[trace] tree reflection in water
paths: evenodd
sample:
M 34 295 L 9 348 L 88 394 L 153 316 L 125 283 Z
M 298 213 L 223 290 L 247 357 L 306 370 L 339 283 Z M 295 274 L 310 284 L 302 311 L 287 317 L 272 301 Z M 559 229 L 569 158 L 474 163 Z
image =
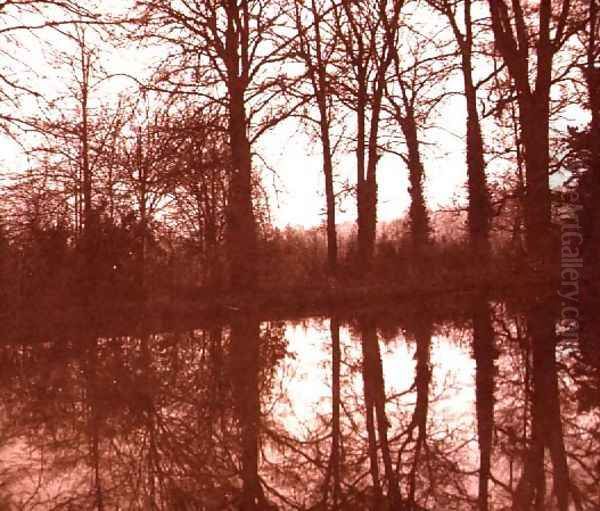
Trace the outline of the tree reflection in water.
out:
M 271 510 L 440 510 L 564 509 L 565 498 L 576 509 L 591 510 L 600 508 L 599 412 L 585 397 L 589 383 L 577 345 L 551 344 L 540 343 L 535 308 L 520 314 L 480 293 L 464 313 L 449 319 L 426 307 L 389 314 L 363 313 L 355 317 L 312 318 L 303 322 L 266 322 L 253 315 L 240 315 L 224 325 L 215 324 L 185 332 L 153 332 L 142 321 L 131 336 L 109 336 L 92 333 L 4 343 L 1 350 L 0 508 L 7 509 Z

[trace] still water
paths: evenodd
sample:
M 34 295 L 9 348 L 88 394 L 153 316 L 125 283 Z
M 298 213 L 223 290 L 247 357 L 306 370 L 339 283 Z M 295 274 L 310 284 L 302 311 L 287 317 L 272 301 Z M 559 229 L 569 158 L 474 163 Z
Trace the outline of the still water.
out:
M 526 327 L 528 318 L 508 311 L 501 303 L 466 311 L 462 318 L 440 319 L 425 311 L 407 314 L 309 318 L 293 321 L 263 321 L 249 316 L 184 331 L 150 331 L 141 322 L 128 335 L 110 336 L 85 333 L 3 343 L 0 353 L 0 510 L 92 509 L 187 510 L 334 510 L 452 510 L 557 509 L 560 477 L 569 477 L 572 509 L 600 509 L 599 415 L 597 407 L 581 405 L 586 382 L 573 345 L 559 343 L 552 367 L 556 370 L 558 390 L 539 389 L 539 367 Z M 563 443 L 568 475 L 560 470 L 559 442 Z M 559 423 L 548 418 L 556 402 L 560 409 Z M 535 471 L 535 459 L 543 464 Z

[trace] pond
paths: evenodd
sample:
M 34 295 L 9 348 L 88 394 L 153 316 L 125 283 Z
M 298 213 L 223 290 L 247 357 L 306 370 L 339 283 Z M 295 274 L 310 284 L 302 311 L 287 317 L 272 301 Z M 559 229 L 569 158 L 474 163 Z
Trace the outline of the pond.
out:
M 572 344 L 560 342 L 548 367 L 527 334 L 529 317 L 502 304 L 482 302 L 461 314 L 445 318 L 429 308 L 393 306 L 393 313 L 364 313 L 270 321 L 242 313 L 225 323 L 210 323 L 184 330 L 152 331 L 141 321 L 126 335 L 64 334 L 2 344 L 0 363 L 0 509 L 179 509 L 184 510 L 291 509 L 311 510 L 418 509 L 422 510 L 519 509 L 535 500 L 549 510 L 557 507 L 562 474 L 557 450 L 562 444 L 569 481 L 577 490 L 579 509 L 596 509 L 600 498 L 599 412 L 594 406 L 582 406 L 582 372 Z M 541 380 L 543 370 L 557 373 L 556 393 Z M 541 431 L 555 440 L 539 439 Z

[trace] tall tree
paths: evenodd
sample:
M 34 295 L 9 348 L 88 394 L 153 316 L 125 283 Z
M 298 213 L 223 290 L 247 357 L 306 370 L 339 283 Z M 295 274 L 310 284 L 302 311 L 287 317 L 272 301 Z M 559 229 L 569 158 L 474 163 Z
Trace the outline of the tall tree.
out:
M 477 21 L 472 18 L 472 0 L 462 0 L 462 17 L 457 11 L 460 5 L 448 0 L 431 0 L 431 4 L 446 17 L 455 39 L 461 60 L 460 67 L 463 80 L 463 90 L 466 102 L 466 155 L 469 199 L 468 208 L 468 221 L 470 240 L 474 261 L 485 260 L 489 257 L 490 199 L 486 176 L 486 166 L 484 158 L 484 144 L 481 126 L 481 118 L 478 106 L 478 85 L 475 80 L 474 75 L 475 60 L 474 33 Z M 464 28 L 460 27 L 461 17 Z
M 530 269 L 534 274 L 550 272 L 552 257 L 552 233 L 550 182 L 550 94 L 553 82 L 553 63 L 556 55 L 572 34 L 571 17 L 575 11 L 569 0 L 554 3 L 549 0 L 541 0 L 538 8 L 532 9 L 522 1 L 489 0 L 493 33 L 497 50 L 509 73 L 516 92 L 519 114 L 519 124 L 524 155 L 526 187 L 525 202 L 525 235 Z M 556 336 L 554 320 L 556 313 L 552 300 L 542 290 L 528 314 L 528 331 L 532 342 L 534 403 L 532 422 L 532 437 L 520 493 L 519 509 L 528 509 L 534 497 L 539 506 L 543 499 L 544 446 L 548 447 L 554 470 L 554 488 L 559 510 L 568 511 L 570 486 L 561 419 L 556 358 Z M 537 16 L 537 28 L 532 20 Z
M 215 102 L 224 106 L 227 112 L 227 131 L 231 162 L 227 222 L 230 275 L 230 287 L 240 291 L 249 290 L 257 284 L 257 228 L 253 200 L 255 180 L 253 176 L 253 149 L 260 136 L 272 128 L 296 107 L 282 100 L 281 93 L 287 82 L 282 64 L 287 58 L 288 34 L 284 31 L 285 4 L 263 0 L 228 0 L 221 2 L 207 2 L 200 0 L 176 3 L 164 0 L 138 0 L 137 5 L 144 34 L 133 36 L 155 41 L 170 50 L 169 58 L 162 62 L 158 71 L 155 89 L 173 94 L 191 95 L 202 101 Z
M 587 141 L 589 149 L 587 178 L 584 186 L 589 183 L 591 189 L 586 206 L 591 222 L 584 250 L 587 279 L 585 292 L 587 305 L 587 309 L 584 314 L 594 317 L 594 311 L 600 302 L 600 212 L 597 206 L 600 202 L 600 146 L 597 142 L 600 138 L 600 3 L 596 0 L 589 0 L 587 29 L 584 38 L 586 53 L 586 60 L 583 70 L 587 87 L 588 105 L 591 115 Z M 591 330 L 594 326 L 595 322 L 591 319 L 585 322 L 584 347 L 588 360 L 598 369 L 600 369 L 600 356 L 598 346 L 598 336 Z
M 428 47 L 423 40 L 412 41 L 402 46 L 401 39 L 410 39 L 411 26 L 405 25 L 403 30 L 396 34 L 392 32 L 388 35 L 395 40 L 394 46 L 398 49 L 393 54 L 393 72 L 386 85 L 387 108 L 393 124 L 399 126 L 404 140 L 405 150 L 399 154 L 408 168 L 410 204 L 409 210 L 410 232 L 415 261 L 418 265 L 423 262 L 422 258 L 425 248 L 430 241 L 431 229 L 429 214 L 425 200 L 424 187 L 425 172 L 422 135 L 435 108 L 443 97 L 443 93 L 436 91 L 446 74 L 445 66 L 432 61 L 425 51 Z
M 377 165 L 381 156 L 380 137 L 380 125 L 387 73 L 396 51 L 394 46 L 395 34 L 399 26 L 400 11 L 403 5 L 403 0 L 377 0 L 377 2 L 367 2 L 360 0 L 344 0 L 334 9 L 337 32 L 340 39 L 344 60 L 339 74 L 346 79 L 339 83 L 341 99 L 356 114 L 356 140 L 355 145 L 357 180 L 357 213 L 359 262 L 365 274 L 370 272 L 375 248 L 377 215 Z
M 336 201 L 334 185 L 334 170 L 333 159 L 334 147 L 332 137 L 332 123 L 333 119 L 332 100 L 334 95 L 331 89 L 332 77 L 328 76 L 328 68 L 329 60 L 333 57 L 336 44 L 335 32 L 323 19 L 327 14 L 326 7 L 327 3 L 314 0 L 308 0 L 304 11 L 308 11 L 308 27 L 304 27 L 307 22 L 299 2 L 295 4 L 295 20 L 298 37 L 299 54 L 306 67 L 306 72 L 311 89 L 311 95 L 316 103 L 318 110 L 318 121 L 321 144 L 325 185 L 327 238 L 327 262 L 329 275 L 333 277 L 337 276 L 338 254 L 338 245 L 336 227 Z M 329 38 L 323 33 L 327 30 L 333 33 Z

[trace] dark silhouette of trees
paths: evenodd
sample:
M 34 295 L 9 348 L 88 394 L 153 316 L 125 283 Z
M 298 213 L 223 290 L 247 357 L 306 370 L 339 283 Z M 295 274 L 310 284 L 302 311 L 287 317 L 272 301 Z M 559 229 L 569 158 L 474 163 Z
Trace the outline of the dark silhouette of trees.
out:
M 551 196 L 549 179 L 550 171 L 550 93 L 553 81 L 553 63 L 558 52 L 572 34 L 573 28 L 570 20 L 577 14 L 575 6 L 563 1 L 556 9 L 550 2 L 542 0 L 538 9 L 531 13 L 519 1 L 510 7 L 504 1 L 490 0 L 493 32 L 497 49 L 509 72 L 516 91 L 521 139 L 523 145 L 526 181 L 525 208 L 525 228 L 527 252 L 530 271 L 538 274 L 549 269 L 552 258 Z M 551 299 L 541 295 L 533 306 L 528 319 L 528 331 L 532 341 L 534 405 L 533 412 L 532 436 L 517 503 L 518 509 L 528 509 L 534 500 L 539 509 L 544 503 L 544 448 L 548 447 L 554 470 L 554 489 L 559 509 L 565 510 L 569 507 L 570 484 L 562 429 L 556 361 L 556 336 L 554 323 L 555 311 Z M 537 17 L 537 27 L 532 29 L 532 16 Z M 532 51 L 535 56 L 534 65 L 529 62 Z
M 231 161 L 228 190 L 227 229 L 227 241 L 231 288 L 240 291 L 248 290 L 256 286 L 257 270 L 257 225 L 253 206 L 254 188 L 252 153 L 255 142 L 298 106 L 279 102 L 276 94 L 284 89 L 288 77 L 279 69 L 286 56 L 287 41 L 281 31 L 285 13 L 282 5 L 269 3 L 264 0 L 244 0 L 240 2 L 232 1 L 214 4 L 198 1 L 175 6 L 168 2 L 138 2 L 138 8 L 143 30 L 141 37 L 167 46 L 176 52 L 163 62 L 157 74 L 157 89 L 174 94 L 190 94 L 211 103 L 216 102 L 225 106 L 227 121 L 227 134 Z M 180 37 L 172 38 L 173 31 L 180 32 Z
M 325 185 L 327 242 L 327 262 L 329 274 L 333 277 L 337 276 L 338 256 L 338 244 L 336 226 L 336 195 L 334 187 L 334 165 L 333 158 L 335 149 L 332 130 L 334 109 L 333 100 L 335 96 L 333 85 L 334 79 L 329 73 L 330 62 L 335 56 L 337 41 L 332 24 L 331 9 L 327 3 L 310 0 L 301 11 L 299 3 L 295 5 L 294 19 L 296 24 L 298 52 L 306 67 L 306 73 L 311 90 L 310 94 L 314 98 L 318 111 L 318 122 L 321 144 Z M 306 15 L 310 16 L 307 27 Z
M 342 101 L 354 112 L 356 125 L 355 146 L 357 181 L 356 187 L 357 201 L 358 250 L 360 265 L 366 275 L 370 272 L 375 248 L 377 216 L 377 164 L 382 154 L 380 144 L 380 124 L 388 69 L 393 62 L 395 34 L 399 26 L 400 13 L 404 2 L 383 0 L 375 3 L 347 0 L 334 8 L 335 24 L 344 57 L 340 69 L 337 73 L 348 78 L 340 84 Z
M 446 0 L 429 2 L 446 17 L 457 45 L 460 58 L 460 69 L 462 74 L 466 107 L 466 137 L 465 141 L 469 199 L 468 212 L 468 224 L 474 259 L 482 258 L 485 260 L 489 255 L 489 237 L 491 209 L 490 199 L 486 176 L 486 169 L 480 110 L 478 106 L 478 90 L 479 86 L 474 77 L 475 52 L 474 37 L 477 31 L 476 20 L 473 20 L 471 0 L 462 1 L 462 14 L 457 12 L 460 5 Z M 460 19 L 465 27 L 461 30 Z

